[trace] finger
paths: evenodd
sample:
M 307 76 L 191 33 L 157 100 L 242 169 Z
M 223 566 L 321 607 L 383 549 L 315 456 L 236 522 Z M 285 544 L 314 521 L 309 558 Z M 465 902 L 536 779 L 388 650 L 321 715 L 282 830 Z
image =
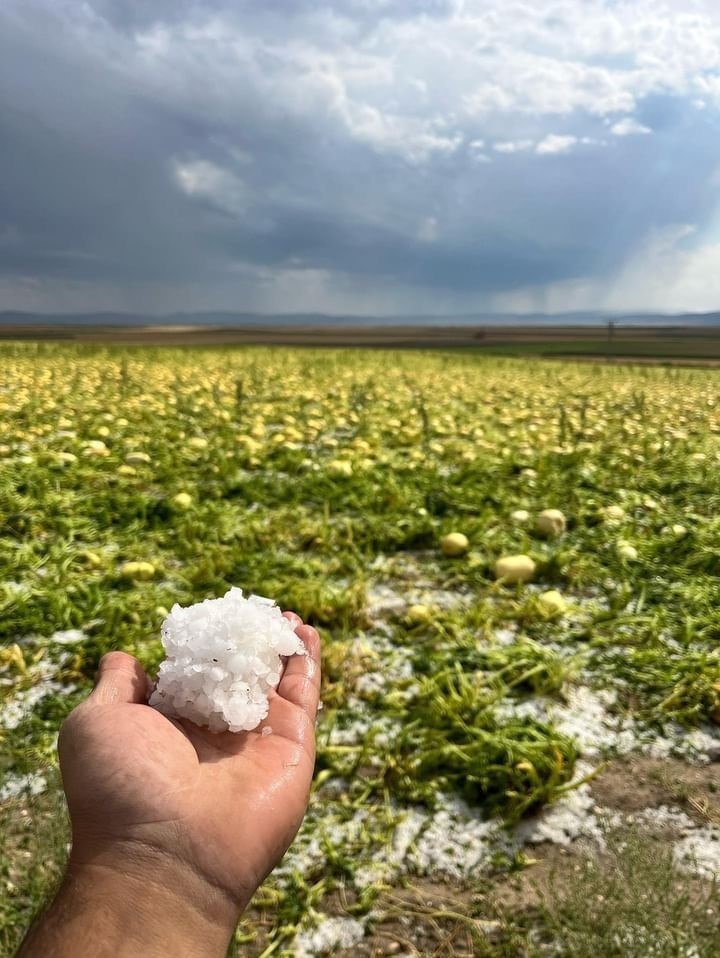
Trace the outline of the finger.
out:
M 99 664 L 95 687 L 88 700 L 92 704 L 109 704 L 132 703 L 143 704 L 147 702 L 150 681 L 137 659 L 130 655 L 122 652 L 110 652 L 102 657 Z
M 292 624 L 294 629 L 303 624 L 303 621 L 300 616 L 296 613 L 292 611 L 284 611 L 282 614 L 284 618 L 288 619 Z
M 290 622 L 296 632 L 298 627 L 304 624 L 302 618 L 297 613 L 287 610 L 282 612 L 282 616 Z M 289 656 L 281 656 L 282 663 L 281 676 L 284 675 L 288 661 Z
M 302 625 L 296 628 L 296 633 L 304 643 L 306 650 L 306 655 L 295 655 L 289 658 L 282 678 L 277 689 L 277 694 L 287 701 L 299 707 L 314 719 L 318 707 L 321 677 L 320 660 L 320 640 L 318 632 L 312 626 Z

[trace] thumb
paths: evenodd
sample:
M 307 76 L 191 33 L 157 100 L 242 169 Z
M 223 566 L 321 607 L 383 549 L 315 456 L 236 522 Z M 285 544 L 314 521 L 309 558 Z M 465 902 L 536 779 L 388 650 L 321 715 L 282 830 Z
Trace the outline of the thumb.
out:
M 105 705 L 127 703 L 146 704 L 150 689 L 150 682 L 139 661 L 129 654 L 115 651 L 108 653 L 101 658 L 98 669 L 95 686 L 87 702 L 94 705 L 101 704 Z

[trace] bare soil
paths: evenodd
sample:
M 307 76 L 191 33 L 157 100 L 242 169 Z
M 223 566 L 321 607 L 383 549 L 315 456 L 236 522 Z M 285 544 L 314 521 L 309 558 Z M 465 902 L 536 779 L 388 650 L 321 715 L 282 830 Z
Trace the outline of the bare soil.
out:
M 373 924 L 372 934 L 353 949 L 339 952 L 340 958 L 373 958 L 392 954 L 415 955 L 452 955 L 458 958 L 470 958 L 475 954 L 471 928 L 478 934 L 492 934 L 495 929 L 495 922 L 471 917 L 474 911 L 475 897 L 472 892 L 460 886 L 454 886 L 427 879 L 418 879 L 406 888 L 394 889 L 384 893 L 375 905 L 375 909 L 382 917 Z
M 698 822 L 720 822 L 720 764 L 715 763 L 699 766 L 687 764 L 677 759 L 661 759 L 646 757 L 637 757 L 613 762 L 590 783 L 591 791 L 598 805 L 627 813 L 631 813 L 661 806 L 678 806 Z

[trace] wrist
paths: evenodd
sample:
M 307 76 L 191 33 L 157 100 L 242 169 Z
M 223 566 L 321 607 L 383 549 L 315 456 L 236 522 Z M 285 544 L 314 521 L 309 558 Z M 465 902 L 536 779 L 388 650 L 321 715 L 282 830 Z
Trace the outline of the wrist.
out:
M 136 958 L 140 953 L 146 958 L 174 955 L 179 958 L 224 958 L 235 927 L 246 902 L 237 900 L 182 861 L 164 852 L 135 842 L 117 844 L 85 856 L 73 850 L 61 888 L 44 921 L 46 935 L 52 936 L 53 924 L 57 924 L 63 936 L 50 939 L 55 950 L 36 954 L 51 953 L 59 958 L 79 958 L 84 955 Z M 28 941 L 31 947 L 20 955 L 35 956 L 31 935 Z

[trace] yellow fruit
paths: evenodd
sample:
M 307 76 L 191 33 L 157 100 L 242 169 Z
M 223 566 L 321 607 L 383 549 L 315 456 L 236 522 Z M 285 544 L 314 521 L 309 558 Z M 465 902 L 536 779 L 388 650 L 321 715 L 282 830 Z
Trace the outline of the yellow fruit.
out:
M 529 580 L 534 575 L 536 568 L 536 564 L 532 558 L 526 555 L 523 554 L 519 555 L 502 557 L 497 561 L 495 567 L 495 575 L 497 579 L 510 583 L 524 582 Z
M 331 460 L 328 464 L 327 469 L 330 474 L 340 476 L 351 477 L 353 473 L 352 463 L 346 460 Z
M 635 561 L 638 557 L 637 549 L 629 543 L 621 539 L 617 544 L 616 550 L 619 557 L 626 561 Z
M 556 536 L 561 534 L 565 531 L 566 525 L 566 520 L 564 515 L 560 510 L 551 508 L 540 512 L 535 521 L 535 527 L 536 531 L 545 536 Z
M 451 557 L 458 557 L 463 555 L 469 550 L 469 540 L 464 534 L 457 532 L 446 534 L 440 541 L 440 549 L 444 556 Z
M 155 568 L 152 563 L 144 561 L 129 561 L 123 563 L 118 571 L 123 578 L 141 581 L 146 581 L 152 579 L 155 573 Z
M 522 524 L 528 521 L 530 517 L 530 513 L 527 510 L 521 509 L 513 511 L 510 517 L 513 522 L 520 524 Z
M 0 666 L 5 667 L 12 666 L 18 673 L 25 674 L 27 671 L 27 665 L 22 650 L 18 644 L 15 643 L 0 650 Z
M 174 496 L 172 502 L 179 509 L 184 510 L 188 509 L 192 506 L 193 502 L 192 496 L 186 492 L 180 492 Z
M 236 442 L 244 447 L 249 454 L 251 455 L 257 452 L 261 448 L 261 444 L 251 436 L 244 434 L 242 434 L 236 437 Z
M 91 440 L 86 443 L 83 450 L 83 455 L 87 457 L 106 457 L 110 455 L 110 452 L 105 443 L 100 440 Z
M 565 614 L 568 607 L 564 598 L 560 592 L 556 590 L 549 590 L 539 595 L 537 601 L 542 612 L 550 617 L 559 617 Z
M 136 465 L 149 464 L 151 460 L 150 456 L 146 453 L 139 451 L 130 451 L 125 457 L 125 463 L 132 466 Z
M 413 604 L 407 609 L 406 618 L 409 623 L 414 625 L 428 623 L 433 617 L 434 613 L 434 609 L 430 606 L 423 604 Z

